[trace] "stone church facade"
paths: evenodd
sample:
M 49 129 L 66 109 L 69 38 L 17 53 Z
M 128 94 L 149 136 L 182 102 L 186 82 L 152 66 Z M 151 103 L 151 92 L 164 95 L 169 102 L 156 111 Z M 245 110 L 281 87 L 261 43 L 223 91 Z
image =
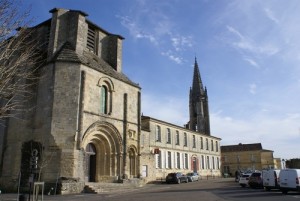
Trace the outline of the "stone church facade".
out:
M 82 191 L 85 182 L 118 182 L 122 180 L 139 176 L 139 156 L 140 114 L 140 87 L 125 76 L 122 72 L 122 36 L 109 33 L 91 22 L 86 18 L 86 14 L 80 11 L 59 9 L 51 9 L 52 18 L 34 27 L 36 37 L 40 37 L 40 42 L 44 44 L 45 65 L 40 68 L 41 77 L 34 91 L 36 95 L 32 100 L 31 104 L 35 106 L 33 110 L 23 116 L 22 120 L 10 119 L 6 122 L 6 128 L 1 135 L 3 140 L 1 148 L 1 186 L 16 187 L 20 171 L 24 185 L 32 173 L 29 166 L 33 150 L 37 150 L 38 166 L 41 173 L 42 180 L 48 182 L 55 182 L 57 178 L 72 182 L 76 181 L 76 186 L 71 189 L 66 189 L 66 193 Z
M 28 182 L 35 180 L 45 181 L 49 188 L 58 182 L 61 186 L 60 193 L 64 194 L 82 192 L 87 182 L 110 183 L 119 183 L 137 178 L 141 181 L 149 182 L 165 176 L 168 171 L 197 171 L 205 175 L 209 174 L 219 175 L 220 150 L 219 145 L 221 139 L 210 135 L 208 110 L 207 91 L 203 88 L 197 63 L 195 62 L 194 82 L 191 91 L 190 104 L 197 109 L 189 109 L 194 112 L 189 122 L 185 127 L 181 127 L 149 117 L 141 116 L 141 87 L 122 73 L 122 36 L 110 33 L 88 20 L 84 12 L 75 10 L 53 9 L 51 19 L 29 29 L 33 30 L 36 37 L 41 45 L 40 51 L 43 55 L 43 65 L 39 70 L 40 78 L 33 90 L 34 97 L 30 101 L 29 107 L 31 111 L 21 114 L 20 118 L 11 118 L 6 120 L 4 129 L 0 129 L 0 188 L 5 189 L 17 189 L 19 177 L 22 186 L 28 186 Z M 161 130 L 161 141 L 157 141 L 158 125 Z M 166 136 L 170 136 L 171 142 L 166 141 Z M 169 129 L 171 135 L 164 133 Z M 177 145 L 175 138 L 179 140 Z

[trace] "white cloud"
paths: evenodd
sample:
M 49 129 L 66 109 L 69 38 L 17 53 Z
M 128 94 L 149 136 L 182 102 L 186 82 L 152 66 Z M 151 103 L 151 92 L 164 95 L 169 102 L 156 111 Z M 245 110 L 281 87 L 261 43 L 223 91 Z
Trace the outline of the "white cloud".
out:
M 120 20 L 121 18 L 121 23 L 124 27 L 128 29 L 130 33 L 134 38 L 141 39 L 147 39 L 152 43 L 156 45 L 158 44 L 157 40 L 155 36 L 149 33 L 147 33 L 135 22 L 128 16 L 119 16 Z
M 273 12 L 273 11 L 268 8 L 265 8 L 264 10 L 268 18 L 277 24 L 279 24 L 279 21 L 275 16 Z
M 177 30 L 177 26 L 172 18 L 177 16 L 172 16 L 166 15 L 164 8 L 168 7 L 170 10 L 173 5 L 166 2 L 153 2 L 151 3 L 142 1 L 138 1 L 134 6 L 135 13 L 134 11 L 130 16 L 116 16 L 121 19 L 121 24 L 127 29 L 132 37 L 136 39 L 145 39 L 149 41 L 158 48 L 160 52 L 164 52 L 165 53 L 160 55 L 164 56 L 178 64 L 182 64 L 182 56 L 176 56 L 169 52 L 177 52 L 177 55 L 183 55 L 183 52 L 193 47 L 193 37 L 182 32 Z
M 190 35 L 189 37 L 183 36 L 174 36 L 172 37 L 171 35 L 171 38 L 172 44 L 174 48 L 176 51 L 180 51 L 184 50 L 185 47 L 192 47 L 193 45 L 192 38 Z
M 262 113 L 258 113 L 251 118 L 239 119 L 235 119 L 231 117 L 226 116 L 222 116 L 222 113 L 215 112 L 210 114 L 211 120 L 211 125 L 212 135 L 222 137 L 222 142 L 221 140 L 222 145 L 231 145 L 241 143 L 247 144 L 250 143 L 257 143 L 261 142 L 264 149 L 269 149 L 274 151 L 274 156 L 277 157 L 287 158 L 300 157 L 299 153 L 294 151 L 298 149 L 299 145 L 298 144 L 300 136 L 299 131 L 300 114 L 287 115 L 285 119 L 281 119 L 277 117 L 273 116 L 266 116 Z
M 274 55 L 279 52 L 279 48 L 271 44 L 258 44 L 252 39 L 243 35 L 236 29 L 231 26 L 227 26 L 227 30 L 234 35 L 238 39 L 230 38 L 229 37 L 229 42 L 231 42 L 231 45 L 236 48 L 240 50 L 244 51 L 244 53 L 252 53 L 256 55 L 261 55 L 259 54 L 270 56 Z
M 182 58 L 178 56 L 175 56 L 170 50 L 166 52 L 162 52 L 161 55 L 166 56 L 171 60 L 178 64 L 182 64 L 183 62 L 183 58 Z
M 245 62 L 246 61 L 251 65 L 257 68 L 259 68 L 259 64 L 258 66 L 257 62 L 250 58 L 244 58 Z

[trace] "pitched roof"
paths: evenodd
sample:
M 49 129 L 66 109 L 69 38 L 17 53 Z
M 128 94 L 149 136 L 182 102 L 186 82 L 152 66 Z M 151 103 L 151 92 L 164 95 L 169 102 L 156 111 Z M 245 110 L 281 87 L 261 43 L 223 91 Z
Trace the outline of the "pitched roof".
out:
M 83 64 L 92 68 L 107 75 L 119 80 L 136 87 L 140 88 L 140 86 L 136 83 L 132 82 L 126 75 L 113 69 L 113 67 L 111 66 L 106 62 L 105 61 L 94 54 L 90 52 L 86 51 L 81 55 L 77 54 L 74 47 L 68 42 L 66 42 L 56 53 L 51 60 L 51 62 L 59 61 L 70 62 L 74 62 Z
M 221 152 L 235 152 L 248 151 L 252 151 L 263 150 L 262 147 L 261 143 L 247 144 L 243 144 L 241 143 L 237 145 L 233 145 L 221 146 Z

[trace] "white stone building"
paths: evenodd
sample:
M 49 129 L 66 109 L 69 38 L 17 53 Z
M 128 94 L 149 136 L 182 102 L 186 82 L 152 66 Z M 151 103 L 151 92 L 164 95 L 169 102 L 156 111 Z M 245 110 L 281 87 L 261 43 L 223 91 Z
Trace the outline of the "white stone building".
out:
M 203 87 L 197 62 L 195 59 L 193 81 L 190 91 L 190 120 L 184 128 L 167 122 L 150 117 L 142 116 L 141 120 L 142 122 L 140 142 L 140 147 L 141 159 L 140 163 L 142 168 L 141 173 L 142 177 L 149 182 L 151 181 L 165 179 L 166 175 L 171 172 L 181 172 L 185 173 L 192 172 L 198 172 L 202 177 L 213 176 L 220 176 L 220 157 L 221 159 L 220 143 L 221 139 L 210 135 L 209 115 L 207 90 Z

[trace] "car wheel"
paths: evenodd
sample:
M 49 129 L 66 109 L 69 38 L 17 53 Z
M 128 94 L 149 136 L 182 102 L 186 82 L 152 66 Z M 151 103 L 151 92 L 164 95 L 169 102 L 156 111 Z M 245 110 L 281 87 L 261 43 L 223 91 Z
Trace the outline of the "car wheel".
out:
M 245 188 L 247 186 L 245 184 L 241 184 L 241 187 Z
M 282 194 L 286 194 L 285 195 L 289 192 L 286 190 L 282 190 Z

